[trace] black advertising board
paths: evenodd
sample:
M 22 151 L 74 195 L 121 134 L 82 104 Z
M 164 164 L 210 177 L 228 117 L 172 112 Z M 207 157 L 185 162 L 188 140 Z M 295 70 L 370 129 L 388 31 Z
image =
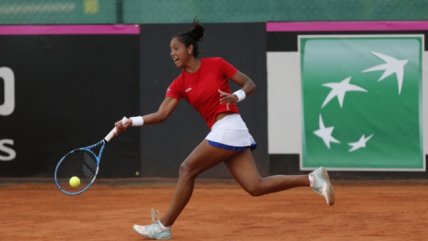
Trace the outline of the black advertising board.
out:
M 113 123 L 123 116 L 138 113 L 138 106 L 139 25 L 53 25 L 49 26 L 0 26 L 0 177 L 50 177 L 59 158 L 70 150 L 81 146 L 90 145 L 104 137 L 113 128 Z M 100 177 L 120 177 L 135 176 L 139 169 L 138 132 L 129 132 L 113 140 L 104 153 L 100 173 Z

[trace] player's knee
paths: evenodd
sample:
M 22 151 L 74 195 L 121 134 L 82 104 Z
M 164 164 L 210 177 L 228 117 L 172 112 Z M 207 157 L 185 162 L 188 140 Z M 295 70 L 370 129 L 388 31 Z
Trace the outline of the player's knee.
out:
M 245 187 L 244 186 L 245 191 L 252 196 L 256 197 L 259 196 L 263 195 L 263 190 L 261 185 L 259 184 L 251 184 L 253 185 L 249 185 Z
M 262 194 L 262 192 L 259 192 L 261 191 L 255 188 L 251 188 L 253 189 L 248 189 L 246 190 L 248 194 L 249 193 L 251 196 L 255 197 L 263 195 Z
M 182 162 L 179 168 L 179 178 L 194 178 L 194 171 L 192 167 L 186 162 Z

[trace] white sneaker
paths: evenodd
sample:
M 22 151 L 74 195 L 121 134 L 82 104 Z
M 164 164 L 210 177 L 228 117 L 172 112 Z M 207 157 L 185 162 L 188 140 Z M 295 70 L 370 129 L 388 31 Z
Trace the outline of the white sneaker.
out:
M 154 211 L 156 210 L 152 209 L 151 214 L 153 223 L 149 225 L 144 226 L 135 224 L 133 225 L 133 229 L 139 234 L 144 237 L 149 239 L 162 240 L 166 240 L 171 239 L 171 228 L 169 227 L 163 228 L 159 220 L 159 211 Z
M 315 192 L 324 197 L 325 200 L 328 205 L 333 205 L 335 202 L 335 193 L 332 185 L 331 185 L 327 171 L 322 167 L 320 167 L 315 170 L 309 174 L 310 177 L 312 181 L 311 182 L 311 187 Z

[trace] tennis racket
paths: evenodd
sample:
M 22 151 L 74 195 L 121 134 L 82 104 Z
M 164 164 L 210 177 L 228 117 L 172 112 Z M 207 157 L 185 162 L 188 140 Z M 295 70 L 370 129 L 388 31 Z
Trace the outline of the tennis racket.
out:
M 68 195 L 75 195 L 80 194 L 89 189 L 96 179 L 98 173 L 102 155 L 107 143 L 114 137 L 117 132 L 117 130 L 115 126 L 107 135 L 104 139 L 92 145 L 75 149 L 71 151 L 62 157 L 57 164 L 54 173 L 54 181 L 59 190 Z M 128 119 L 124 116 L 121 123 L 125 124 Z

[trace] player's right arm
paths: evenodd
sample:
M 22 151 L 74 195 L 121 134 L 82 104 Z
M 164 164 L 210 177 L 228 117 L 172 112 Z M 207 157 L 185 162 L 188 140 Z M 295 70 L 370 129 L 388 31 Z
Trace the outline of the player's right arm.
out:
M 155 124 L 164 122 L 171 114 L 176 108 L 178 104 L 178 99 L 170 97 L 165 97 L 165 98 L 160 105 L 157 111 L 146 115 L 142 116 L 144 121 L 144 125 L 151 124 Z M 123 132 L 129 128 L 133 124 L 131 120 L 129 118 L 124 124 L 122 121 L 118 121 L 114 124 L 117 130 L 117 134 L 119 134 Z
M 167 119 L 170 115 L 176 108 L 178 104 L 178 99 L 169 97 L 166 97 L 160 105 L 157 111 L 153 113 L 147 114 L 143 116 L 144 122 L 144 124 L 154 124 L 161 123 Z

